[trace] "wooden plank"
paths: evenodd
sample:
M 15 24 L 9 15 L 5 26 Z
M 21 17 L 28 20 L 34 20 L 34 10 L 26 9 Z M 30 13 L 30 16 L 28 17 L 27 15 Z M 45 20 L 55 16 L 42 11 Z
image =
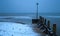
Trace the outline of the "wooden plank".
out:
M 37 24 L 39 21 L 39 19 L 32 19 L 32 24 Z

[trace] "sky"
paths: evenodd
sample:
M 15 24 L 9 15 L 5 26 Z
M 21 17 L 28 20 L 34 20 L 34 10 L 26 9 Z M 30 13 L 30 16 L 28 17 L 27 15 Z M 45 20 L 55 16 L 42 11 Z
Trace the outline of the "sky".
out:
M 36 12 L 37 4 L 36 6 L 37 1 L 39 4 L 38 8 L 39 6 L 38 11 L 41 13 L 56 13 L 54 12 L 59 13 L 60 11 L 60 0 L 0 0 L 0 13 L 27 13 L 25 12 L 29 13 L 33 13 Z

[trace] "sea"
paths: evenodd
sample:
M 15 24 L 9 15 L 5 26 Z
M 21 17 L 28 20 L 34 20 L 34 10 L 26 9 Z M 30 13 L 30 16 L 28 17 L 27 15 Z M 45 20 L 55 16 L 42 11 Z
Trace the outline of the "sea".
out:
M 8 17 L 11 18 L 12 17 L 13 18 L 12 21 L 19 21 L 24 22 L 22 23 L 32 24 L 32 19 L 36 19 L 36 13 L 7 13 L 3 14 L 0 14 L 0 21 L 2 21 L 1 17 L 2 19 L 4 16 L 4 18 Z M 52 29 L 53 24 L 56 24 L 57 26 L 57 35 L 60 36 L 60 13 L 38 13 L 38 19 L 40 15 L 41 16 L 45 18 L 46 19 L 48 20 L 46 21 L 50 20 L 51 27 Z M 15 20 L 15 19 L 16 19 L 17 20 Z M 4 21 L 5 21 L 5 20 L 4 19 Z M 9 20 L 8 19 L 8 21 L 9 21 Z M 10 19 L 10 21 L 11 21 L 11 20 Z

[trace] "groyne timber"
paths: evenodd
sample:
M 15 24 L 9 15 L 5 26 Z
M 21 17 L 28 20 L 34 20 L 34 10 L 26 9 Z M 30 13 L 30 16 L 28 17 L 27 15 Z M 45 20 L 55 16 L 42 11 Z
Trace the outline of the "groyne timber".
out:
M 49 36 L 57 36 L 56 30 L 56 26 L 55 22 L 52 26 L 52 29 L 51 27 L 50 20 L 48 20 L 45 18 L 41 16 L 39 16 L 39 19 L 32 19 L 32 24 L 36 25 L 34 27 L 35 29 L 34 30 L 38 33 L 42 33 Z

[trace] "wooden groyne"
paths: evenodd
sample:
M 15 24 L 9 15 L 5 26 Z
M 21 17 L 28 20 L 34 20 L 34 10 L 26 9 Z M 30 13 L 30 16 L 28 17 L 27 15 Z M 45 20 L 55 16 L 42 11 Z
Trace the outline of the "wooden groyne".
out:
M 38 28 L 36 29 L 39 33 L 42 29 L 42 33 L 47 34 L 49 36 L 57 36 L 56 31 L 56 24 L 53 24 L 52 29 L 51 26 L 50 20 L 48 20 L 45 18 L 41 16 L 39 16 L 39 19 L 32 19 L 32 24 L 36 24 L 35 28 L 36 27 Z

